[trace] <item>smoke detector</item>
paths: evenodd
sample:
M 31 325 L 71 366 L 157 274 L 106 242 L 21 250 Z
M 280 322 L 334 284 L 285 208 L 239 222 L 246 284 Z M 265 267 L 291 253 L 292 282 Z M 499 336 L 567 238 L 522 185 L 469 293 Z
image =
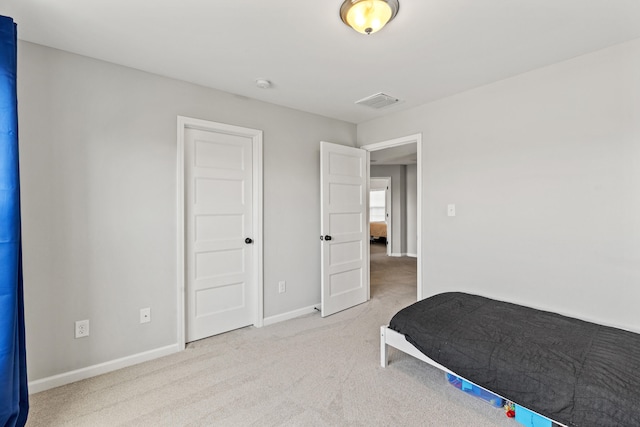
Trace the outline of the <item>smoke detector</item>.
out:
M 379 109 L 398 103 L 400 100 L 397 98 L 380 92 L 369 96 L 355 102 L 355 104 L 366 106 L 375 109 Z
M 271 88 L 272 85 L 270 81 L 266 79 L 257 79 L 256 81 L 256 85 L 258 88 L 265 89 Z

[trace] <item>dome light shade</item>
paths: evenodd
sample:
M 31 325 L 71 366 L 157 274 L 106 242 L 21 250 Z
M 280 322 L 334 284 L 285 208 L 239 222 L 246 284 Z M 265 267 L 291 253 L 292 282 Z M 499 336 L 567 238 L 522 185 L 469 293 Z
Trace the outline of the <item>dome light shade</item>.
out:
M 340 15 L 343 22 L 357 31 L 363 34 L 371 34 L 377 32 L 396 16 L 399 9 L 399 5 L 398 0 L 345 0 L 340 9 Z

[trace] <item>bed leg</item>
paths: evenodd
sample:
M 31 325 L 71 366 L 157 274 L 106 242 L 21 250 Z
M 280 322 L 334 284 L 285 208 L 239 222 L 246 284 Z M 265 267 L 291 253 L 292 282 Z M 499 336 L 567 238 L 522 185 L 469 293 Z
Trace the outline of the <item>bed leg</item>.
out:
M 387 364 L 387 353 L 386 336 L 385 332 L 387 327 L 383 326 L 380 329 L 380 359 L 381 367 L 386 368 Z

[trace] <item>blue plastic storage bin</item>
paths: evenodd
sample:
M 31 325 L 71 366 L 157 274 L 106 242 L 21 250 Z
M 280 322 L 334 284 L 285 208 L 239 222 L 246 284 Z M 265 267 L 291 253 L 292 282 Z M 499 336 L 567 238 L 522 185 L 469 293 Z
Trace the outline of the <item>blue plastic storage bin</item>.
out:
M 530 427 L 552 427 L 552 421 L 538 414 L 518 405 L 515 405 L 515 420 L 519 423 L 525 426 Z
M 446 373 L 446 377 L 450 384 L 459 389 L 469 394 L 471 394 L 487 402 L 496 407 L 500 407 L 504 406 L 504 400 L 500 397 L 488 391 L 465 380 L 452 374 Z

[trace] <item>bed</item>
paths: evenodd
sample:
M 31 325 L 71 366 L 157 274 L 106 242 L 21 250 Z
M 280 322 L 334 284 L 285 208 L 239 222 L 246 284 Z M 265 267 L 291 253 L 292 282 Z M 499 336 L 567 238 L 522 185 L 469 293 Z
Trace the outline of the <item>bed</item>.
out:
M 387 346 L 391 346 L 477 385 L 564 426 L 640 426 L 640 335 L 627 331 L 583 321 L 553 313 L 464 293 L 450 292 L 427 298 L 401 310 L 392 319 L 389 325 L 381 327 L 381 366 L 387 366 Z
M 383 222 L 370 222 L 370 235 L 372 240 L 374 239 L 387 238 L 387 227 L 386 222 L 382 221 Z

